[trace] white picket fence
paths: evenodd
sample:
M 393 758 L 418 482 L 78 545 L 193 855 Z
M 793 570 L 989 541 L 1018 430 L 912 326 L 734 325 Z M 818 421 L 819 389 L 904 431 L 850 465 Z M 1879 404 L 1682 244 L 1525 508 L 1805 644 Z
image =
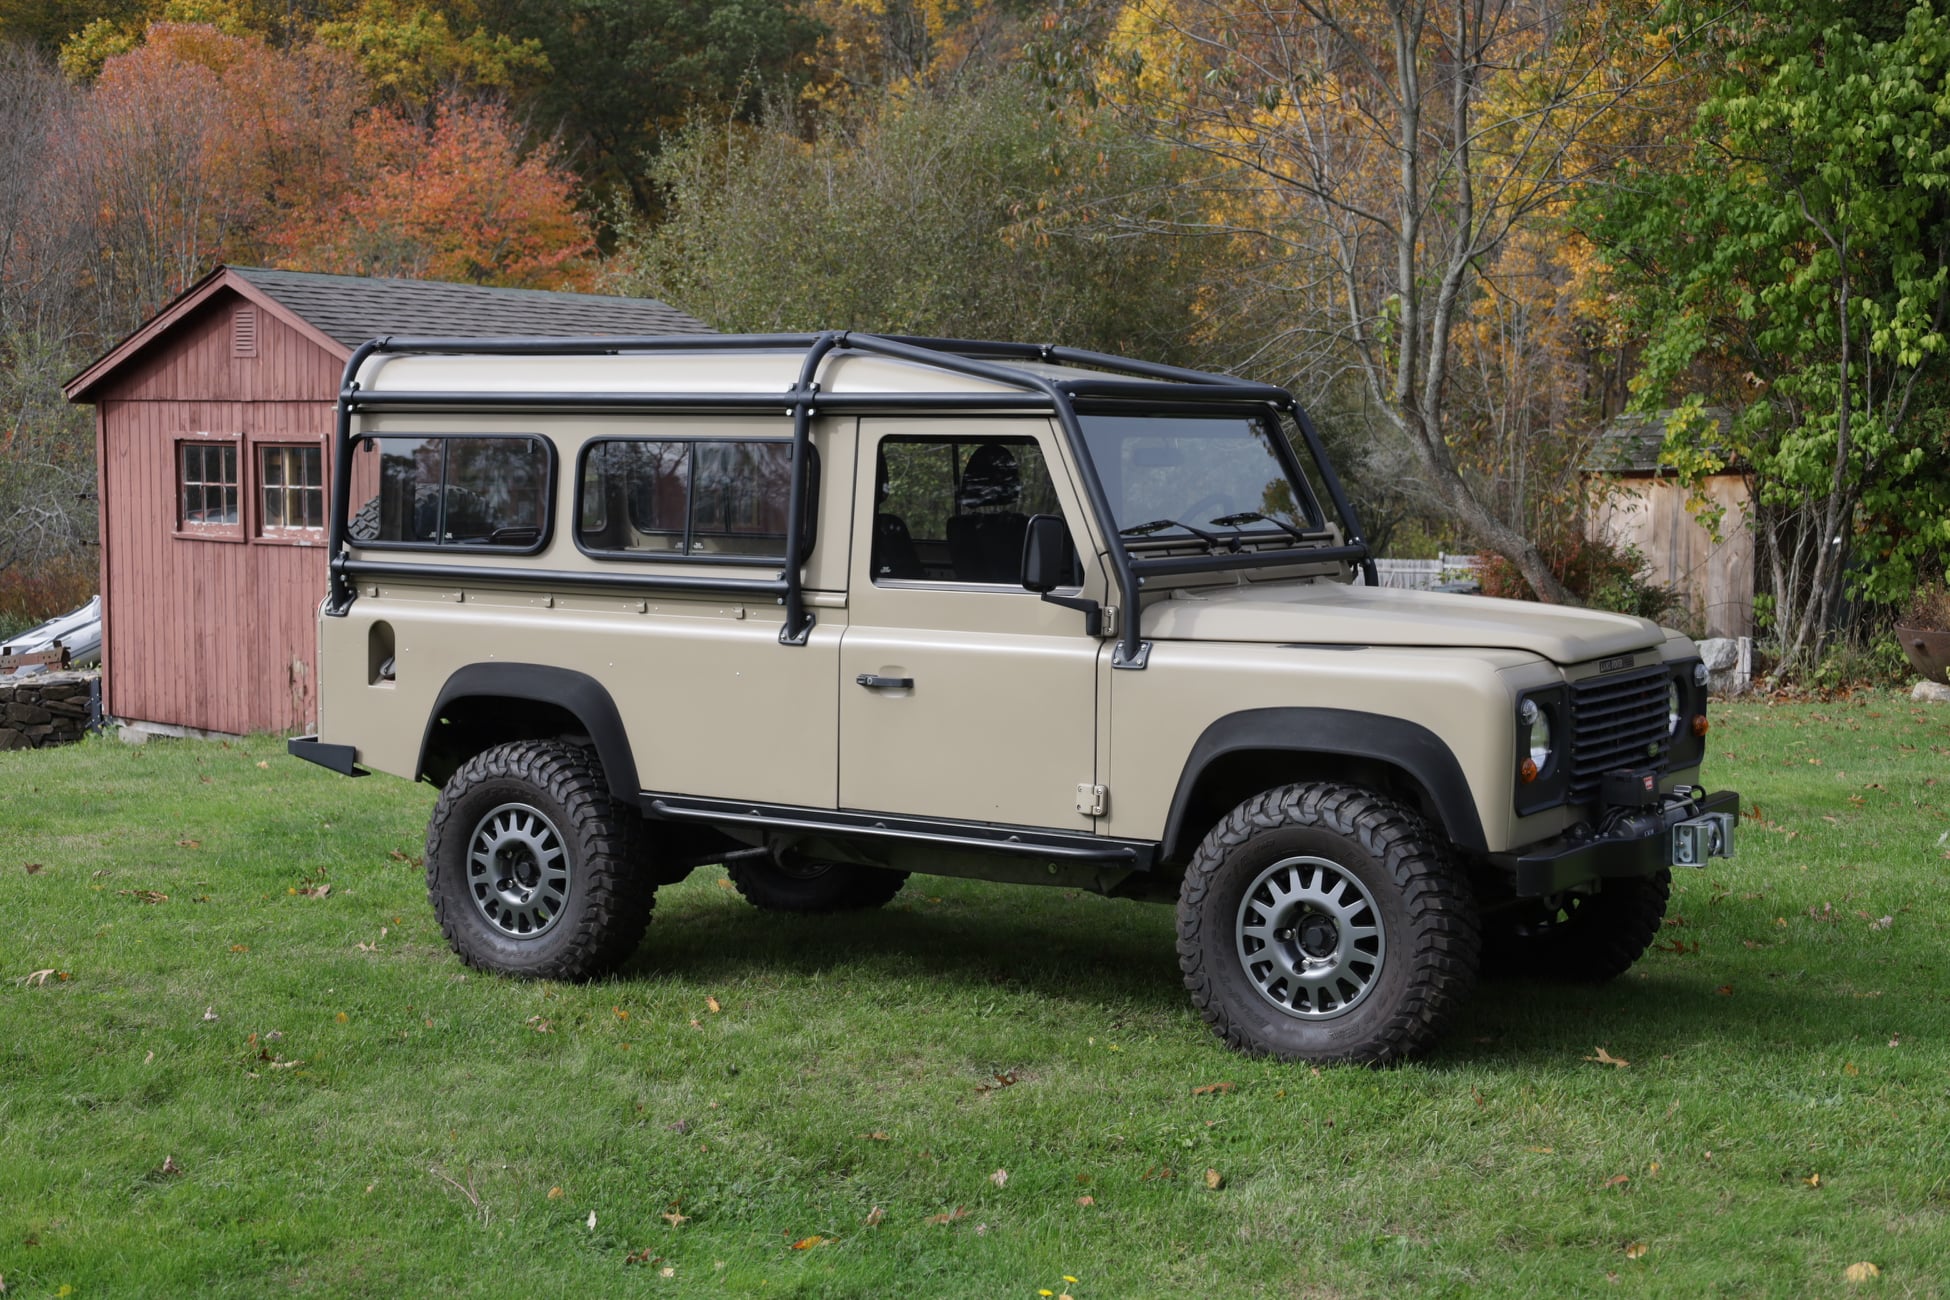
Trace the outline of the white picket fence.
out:
M 1381 587 L 1429 590 L 1446 583 L 1474 580 L 1478 575 L 1478 558 L 1473 554 L 1443 554 L 1437 559 L 1377 559 L 1375 563 Z

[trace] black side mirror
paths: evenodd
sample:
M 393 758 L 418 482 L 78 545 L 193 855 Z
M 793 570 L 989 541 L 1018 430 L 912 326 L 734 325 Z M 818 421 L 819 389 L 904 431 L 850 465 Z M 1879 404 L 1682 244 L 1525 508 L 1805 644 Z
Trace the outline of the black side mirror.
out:
M 1027 520 L 1022 557 L 1021 582 L 1027 590 L 1041 594 L 1051 592 L 1071 578 L 1070 542 L 1068 529 L 1061 517 L 1046 514 L 1033 516 Z

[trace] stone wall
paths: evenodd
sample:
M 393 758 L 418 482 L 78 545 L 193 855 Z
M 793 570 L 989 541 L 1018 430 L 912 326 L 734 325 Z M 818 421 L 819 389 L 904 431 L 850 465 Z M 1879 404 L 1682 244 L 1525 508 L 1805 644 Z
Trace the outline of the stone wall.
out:
M 59 672 L 19 678 L 0 678 L 0 750 L 35 748 L 72 743 L 82 739 L 89 721 L 91 687 L 100 674 L 93 672 Z

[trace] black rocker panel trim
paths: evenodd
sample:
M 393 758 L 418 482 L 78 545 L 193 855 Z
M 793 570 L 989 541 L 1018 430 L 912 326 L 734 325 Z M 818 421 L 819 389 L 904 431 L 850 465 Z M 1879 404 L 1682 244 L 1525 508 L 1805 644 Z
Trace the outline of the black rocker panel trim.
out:
M 468 665 L 453 673 L 442 688 L 430 715 L 415 769 L 415 777 L 424 776 L 441 718 L 458 702 L 469 699 L 506 699 L 530 701 L 559 707 L 577 719 L 591 738 L 613 795 L 634 802 L 639 791 L 637 771 L 627 732 L 611 696 L 597 680 L 586 674 L 553 666 L 519 663 L 494 663 Z
M 1445 833 L 1459 848 L 1486 851 L 1487 842 L 1468 782 L 1453 752 L 1434 732 L 1410 720 L 1350 710 L 1307 707 L 1249 709 L 1224 716 L 1208 726 L 1194 746 L 1175 792 L 1165 829 L 1162 852 L 1168 861 L 1182 860 L 1196 845 L 1181 842 L 1189 832 L 1185 824 L 1201 776 L 1214 764 L 1231 754 L 1254 751 L 1370 760 L 1396 768 L 1418 784 L 1435 809 Z
M 1099 862 L 1147 871 L 1154 863 L 1156 846 L 1150 842 L 992 823 L 826 809 L 644 792 L 641 797 L 644 814 L 654 819 L 701 822 L 721 827 L 733 826 L 805 832 L 840 839 L 896 840 L 1054 860 Z

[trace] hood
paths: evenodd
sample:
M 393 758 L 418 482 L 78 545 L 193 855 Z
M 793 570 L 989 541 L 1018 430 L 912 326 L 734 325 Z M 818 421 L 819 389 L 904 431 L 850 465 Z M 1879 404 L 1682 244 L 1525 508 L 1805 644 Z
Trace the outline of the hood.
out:
M 1530 651 L 1562 665 L 1662 646 L 1666 636 L 1656 623 L 1635 617 L 1586 609 L 1466 595 L 1346 585 L 1328 582 L 1279 582 L 1215 588 L 1180 588 L 1142 610 L 1142 634 L 1149 639 L 1439 647 L 1484 647 Z

